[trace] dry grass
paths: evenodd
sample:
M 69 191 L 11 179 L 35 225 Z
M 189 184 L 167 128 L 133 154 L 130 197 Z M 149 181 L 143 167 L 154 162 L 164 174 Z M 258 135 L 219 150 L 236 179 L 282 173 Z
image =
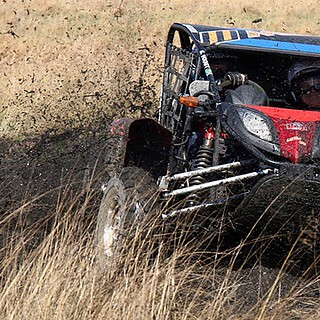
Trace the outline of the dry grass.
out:
M 55 209 L 43 219 L 30 223 L 26 214 L 32 203 L 37 203 L 38 198 L 13 211 L 9 212 L 1 219 L 2 243 L 0 266 L 1 287 L 0 292 L 0 319 L 207 319 L 316 319 L 319 314 L 318 298 L 319 278 L 307 280 L 286 274 L 285 268 L 272 270 L 257 264 L 248 268 L 235 266 L 241 250 L 241 246 L 228 253 L 213 254 L 209 260 L 204 260 L 198 242 L 190 242 L 176 241 L 175 251 L 170 255 L 155 255 L 149 251 L 141 248 L 153 247 L 145 244 L 146 238 L 142 239 L 137 235 L 130 245 L 124 256 L 120 256 L 115 267 L 103 270 L 97 260 L 94 235 L 95 221 L 93 204 L 96 196 L 89 184 L 84 188 L 77 189 L 77 196 L 74 196 L 70 183 L 61 188 Z M 159 239 L 157 235 L 158 253 L 164 253 L 168 245 L 168 237 Z M 152 264 L 149 256 L 153 256 Z
M 95 191 L 72 177 L 61 185 L 57 181 L 68 166 L 69 158 L 77 157 L 87 145 L 100 145 L 94 139 L 109 120 L 117 116 L 154 116 L 157 108 L 166 33 L 172 22 L 184 22 L 255 28 L 296 33 L 320 34 L 319 0 L 293 1 L 262 1 L 246 0 L 242 2 L 202 0 L 198 7 L 194 1 L 184 0 L 89 1 L 13 0 L 0 3 L 0 97 L 0 147 L 2 163 L 0 177 L 5 177 L 0 186 L 1 270 L 0 319 L 258 319 L 318 319 L 320 315 L 318 296 L 318 278 L 307 280 L 288 276 L 285 264 L 281 270 L 271 270 L 257 264 L 247 269 L 233 266 L 241 251 L 236 250 L 227 265 L 221 255 L 214 255 L 209 263 L 204 264 L 195 253 L 200 250 L 197 244 L 177 247 L 174 254 L 151 265 L 147 262 L 148 252 L 132 252 L 124 258 L 124 268 L 103 273 L 97 265 L 93 232 L 98 201 Z M 87 159 L 78 163 L 81 177 L 87 176 Z M 51 179 L 55 181 L 51 190 L 46 182 Z M 32 178 L 25 173 L 34 170 Z M 89 149 L 88 154 L 98 156 Z M 142 260 L 137 261 L 137 254 Z

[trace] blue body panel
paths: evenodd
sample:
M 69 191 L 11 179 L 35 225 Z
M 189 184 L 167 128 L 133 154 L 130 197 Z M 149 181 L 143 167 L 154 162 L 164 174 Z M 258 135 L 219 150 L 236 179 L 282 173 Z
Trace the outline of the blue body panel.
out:
M 222 44 L 221 43 L 221 47 L 236 47 L 256 50 L 256 49 L 272 51 L 276 52 L 281 51 L 288 53 L 295 54 L 316 55 L 320 55 L 320 45 L 307 44 L 290 42 L 277 41 L 273 40 L 255 39 L 240 39 L 242 40 L 229 41 Z
M 271 52 L 283 54 L 296 55 L 301 56 L 320 57 L 320 37 L 318 36 L 303 35 L 280 33 L 252 29 L 230 28 L 188 24 L 174 23 L 171 28 L 173 30 L 179 30 L 187 33 L 193 41 L 196 46 L 203 47 L 222 48 L 234 50 L 254 50 L 260 52 Z

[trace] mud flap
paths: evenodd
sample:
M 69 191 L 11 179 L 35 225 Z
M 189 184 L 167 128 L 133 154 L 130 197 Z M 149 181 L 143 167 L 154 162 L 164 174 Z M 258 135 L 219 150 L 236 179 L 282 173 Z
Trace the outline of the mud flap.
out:
M 171 148 L 172 136 L 171 132 L 152 119 L 147 118 L 134 121 L 130 124 L 125 160 L 125 166 L 136 166 L 142 168 L 157 177 L 161 175 L 165 175 L 166 173 L 168 163 L 169 155 Z

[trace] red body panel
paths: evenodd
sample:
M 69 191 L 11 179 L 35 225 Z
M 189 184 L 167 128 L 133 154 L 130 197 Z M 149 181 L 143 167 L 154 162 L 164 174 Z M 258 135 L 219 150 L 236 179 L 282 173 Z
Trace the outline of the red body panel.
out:
M 296 110 L 290 109 L 259 106 L 250 106 L 246 106 L 260 111 L 267 115 L 273 122 L 277 130 L 280 142 L 281 151 L 281 155 L 289 159 L 294 163 L 298 163 L 311 158 L 314 138 L 317 126 L 320 122 L 320 111 Z

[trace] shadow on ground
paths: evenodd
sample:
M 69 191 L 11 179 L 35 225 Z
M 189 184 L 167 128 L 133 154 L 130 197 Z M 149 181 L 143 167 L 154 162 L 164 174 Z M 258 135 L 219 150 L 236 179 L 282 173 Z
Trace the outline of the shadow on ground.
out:
M 92 201 L 92 206 L 98 206 L 101 193 L 100 189 L 101 185 L 107 177 L 104 171 L 103 163 L 107 132 L 106 124 L 99 124 L 94 129 L 88 128 L 76 128 L 57 135 L 52 129 L 40 136 L 19 142 L 0 140 L 0 212 L 2 222 L 16 210 L 15 218 L 10 220 L 10 228 L 17 228 L 16 224 L 19 219 L 23 221 L 24 227 L 29 226 L 48 217 L 53 215 L 58 211 L 68 210 L 73 201 L 89 191 L 97 196 Z M 5 224 L 1 223 L 2 230 Z

